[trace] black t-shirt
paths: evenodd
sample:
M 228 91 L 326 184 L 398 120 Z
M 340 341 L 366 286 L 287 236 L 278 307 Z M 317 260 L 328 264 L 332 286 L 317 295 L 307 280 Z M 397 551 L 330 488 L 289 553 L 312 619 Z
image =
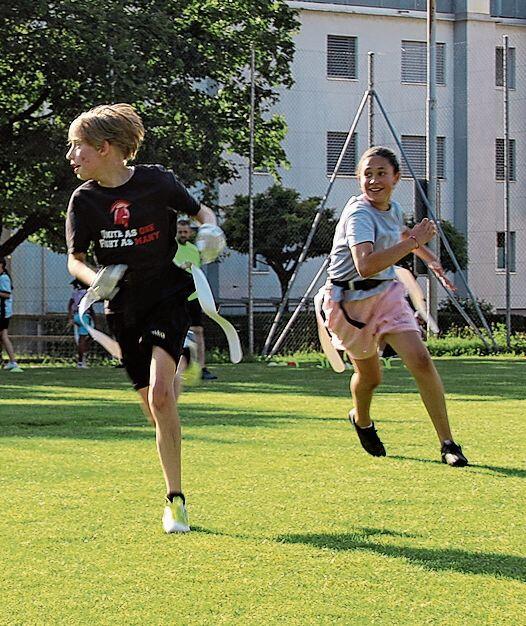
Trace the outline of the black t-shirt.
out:
M 93 180 L 87 181 L 74 191 L 69 202 L 66 220 L 66 237 L 68 253 L 86 253 L 92 241 L 98 265 L 104 266 L 123 263 L 129 265 L 123 287 L 109 307 L 113 311 L 122 309 L 132 299 L 140 302 L 139 290 L 151 303 L 159 298 L 191 285 L 190 275 L 176 267 L 172 262 L 176 249 L 176 229 L 177 211 L 193 216 L 199 212 L 200 205 L 172 173 L 157 165 L 137 165 L 131 178 L 123 185 L 113 188 L 103 187 Z

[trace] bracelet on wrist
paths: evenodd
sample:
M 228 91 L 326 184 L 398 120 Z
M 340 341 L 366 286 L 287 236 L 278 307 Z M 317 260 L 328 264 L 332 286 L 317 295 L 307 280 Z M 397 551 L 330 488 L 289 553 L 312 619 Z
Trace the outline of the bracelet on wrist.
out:
M 417 239 L 414 235 L 411 235 L 407 238 L 409 239 L 413 239 L 415 241 L 416 245 L 417 246 L 413 249 L 417 249 L 421 246 L 420 245 Z

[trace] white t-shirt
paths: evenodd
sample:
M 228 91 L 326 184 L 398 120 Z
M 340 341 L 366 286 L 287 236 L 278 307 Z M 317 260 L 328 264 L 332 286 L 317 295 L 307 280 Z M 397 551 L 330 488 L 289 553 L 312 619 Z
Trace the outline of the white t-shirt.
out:
M 343 210 L 336 228 L 331 252 L 328 273 L 329 278 L 333 280 L 346 281 L 362 280 L 352 258 L 351 248 L 359 243 L 372 242 L 374 251 L 386 249 L 396 245 L 401 239 L 401 233 L 405 226 L 402 209 L 397 202 L 392 201 L 389 210 L 383 211 L 376 208 L 362 195 L 357 197 L 351 197 Z M 379 287 L 366 291 L 353 291 L 346 294 L 347 299 L 358 300 L 378 294 L 388 287 L 388 283 L 380 283 Z M 396 278 L 394 267 L 391 266 L 368 278 L 380 280 L 392 280 Z

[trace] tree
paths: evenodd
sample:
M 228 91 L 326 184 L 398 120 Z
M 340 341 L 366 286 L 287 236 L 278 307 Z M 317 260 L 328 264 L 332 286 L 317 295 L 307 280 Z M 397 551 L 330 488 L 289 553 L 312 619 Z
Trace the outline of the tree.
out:
M 465 237 L 461 232 L 457 230 L 453 224 L 446 220 L 440 220 L 440 224 L 455 256 L 460 267 L 463 270 L 467 268 L 468 263 L 467 242 Z M 440 242 L 440 257 L 441 263 L 446 272 L 450 272 L 455 273 L 457 270 L 441 239 Z M 408 269 L 413 270 L 413 264 L 415 258 L 413 254 L 409 254 L 398 262 L 397 264 Z M 409 228 L 413 228 L 415 221 L 411 218 L 405 222 Z
M 18 231 L 0 247 L 0 254 L 8 254 L 30 235 L 57 250 L 64 250 L 63 220 L 67 199 L 77 182 L 64 158 L 68 124 L 83 110 L 105 102 L 130 102 L 141 112 L 147 128 L 146 142 L 139 156 L 143 162 L 161 162 L 171 166 L 186 185 L 202 183 L 209 192 L 217 182 L 225 182 L 238 175 L 235 163 L 225 157 L 225 151 L 248 154 L 249 78 L 250 46 L 255 47 L 257 76 L 256 95 L 256 141 L 258 164 L 273 171 L 286 160 L 280 144 L 285 132 L 284 119 L 269 112 L 277 98 L 276 85 L 291 86 L 290 65 L 293 55 L 292 35 L 298 25 L 295 14 L 283 0 L 180 0 L 20 0 L 0 4 L 0 229 L 8 227 Z
M 321 199 L 314 196 L 300 201 L 300 195 L 296 190 L 284 188 L 276 184 L 263 193 L 255 194 L 254 199 L 254 250 L 273 270 L 278 277 L 283 297 L 290 278 L 296 267 L 303 245 L 306 240 Z M 223 208 L 225 219 L 222 225 L 226 235 L 229 247 L 241 253 L 248 254 L 249 196 L 236 196 L 232 205 Z M 334 231 L 337 221 L 334 217 L 333 209 L 325 209 L 306 257 L 311 258 L 327 254 L 330 250 Z

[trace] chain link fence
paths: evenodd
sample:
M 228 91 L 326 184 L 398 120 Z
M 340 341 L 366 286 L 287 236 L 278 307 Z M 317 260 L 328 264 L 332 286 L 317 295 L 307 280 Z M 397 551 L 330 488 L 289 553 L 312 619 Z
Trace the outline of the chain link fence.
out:
M 493 46 L 456 43 L 439 30 L 438 41 L 442 47 L 437 60 L 437 217 L 450 223 L 467 238 L 468 267 L 465 273 L 476 299 L 489 303 L 494 314 L 504 314 L 506 304 L 505 283 L 504 158 L 502 47 L 501 35 L 496 36 Z M 287 119 L 289 130 L 286 146 L 291 168 L 282 172 L 281 186 L 299 191 L 301 198 L 324 197 L 328 190 L 331 176 L 363 96 L 368 87 L 368 54 L 362 49 L 354 55 L 347 36 L 333 42 L 336 52 L 331 64 L 331 40 L 323 51 L 299 44 L 294 63 L 295 86 L 283 95 L 278 109 Z M 426 126 L 425 43 L 396 37 L 374 47 L 374 88 L 419 180 L 425 178 Z M 523 30 L 509 31 L 509 109 L 510 237 L 511 303 L 514 330 L 523 330 L 526 310 L 526 226 L 524 168 L 526 97 L 526 50 L 523 44 Z M 358 159 L 370 143 L 385 145 L 401 154 L 378 104 L 371 109 L 365 107 L 324 206 L 336 219 L 350 196 L 361 193 L 354 172 Z M 281 246 L 269 251 L 269 226 L 259 233 L 256 202 L 255 229 L 254 297 L 256 353 L 262 350 L 286 290 L 271 267 L 268 256 L 281 257 Z M 286 353 L 317 346 L 312 297 L 325 281 L 325 272 L 311 285 L 325 257 L 323 253 L 302 263 L 290 293 L 289 303 L 270 344 L 272 348 L 298 303 L 311 286 L 310 296 L 279 350 Z M 220 294 L 225 312 L 232 311 L 242 316 L 247 304 L 248 259 L 234 250 L 220 265 Z M 402 178 L 394 194 L 409 218 L 414 218 L 419 196 L 406 165 L 402 163 Z M 268 173 L 258 172 L 254 178 L 255 195 L 261 194 L 276 182 Z M 446 329 L 453 323 L 464 326 L 464 319 L 447 308 L 439 317 L 440 328 Z M 243 182 L 224 191 L 223 204 L 231 203 L 235 195 L 246 193 Z M 325 229 L 315 247 L 330 250 L 333 234 Z M 280 213 L 275 218 L 276 233 L 285 227 Z M 447 305 L 447 294 L 439 288 L 438 299 Z M 245 340 L 247 332 L 241 316 L 238 326 Z M 293 238 L 288 245 L 295 246 L 297 259 L 302 249 Z M 329 76 L 347 71 L 354 72 L 354 77 Z M 505 321 L 505 315 L 491 317 L 490 322 Z M 427 278 L 418 279 L 425 293 Z M 456 277 L 461 297 L 467 295 Z M 304 242 L 309 229 L 305 226 L 302 237 Z M 353 56 L 354 68 L 345 63 Z M 288 273 L 295 269 L 289 260 Z
M 344 34 L 348 26 L 330 25 L 336 35 L 317 34 L 314 18 L 305 22 L 298 38 L 293 70 L 295 85 L 283 93 L 275 110 L 286 118 L 288 129 L 285 147 L 291 166 L 282 169 L 279 184 L 268 172 L 256 169 L 253 179 L 255 199 L 253 285 L 255 353 L 262 351 L 318 206 L 328 191 L 332 173 L 368 85 L 368 50 L 374 53 L 374 88 L 419 178 L 425 178 L 426 126 L 425 35 L 421 20 L 401 32 L 387 25 L 382 39 L 362 28 L 359 36 Z M 509 35 L 509 111 L 510 234 L 511 306 L 515 329 L 523 329 L 521 314 L 526 314 L 526 191 L 524 157 L 526 146 L 526 50 L 523 25 L 509 28 L 491 23 L 492 39 L 485 33 L 469 42 L 458 41 L 449 25 L 441 22 L 438 29 L 437 144 L 438 188 L 436 202 L 438 215 L 467 237 L 469 265 L 466 274 L 474 294 L 491 305 L 495 313 L 503 313 L 506 304 L 504 190 L 503 68 L 502 35 Z M 64 258 L 26 243 L 14 252 L 10 267 L 14 283 L 15 316 L 9 331 L 19 352 L 74 358 L 75 348 L 70 329 L 66 327 L 66 310 L 70 289 Z M 331 247 L 333 228 L 325 226 L 313 242 L 312 251 L 298 269 L 285 312 L 272 339 L 276 341 L 295 307 L 311 286 L 311 294 L 279 351 L 287 353 L 318 345 L 311 297 L 325 282 L 325 273 L 311 284 Z M 365 107 L 325 202 L 326 214 L 336 220 L 349 197 L 360 192 L 354 173 L 358 159 L 371 141 L 400 151 L 377 104 L 372 109 Z M 207 270 L 220 309 L 237 327 L 244 347 L 248 346 L 248 257 L 241 247 L 230 249 L 217 264 Z M 281 210 L 266 208 L 264 195 L 275 184 L 298 193 L 296 205 L 309 198 L 318 198 L 294 212 L 288 204 Z M 409 218 L 415 216 L 415 186 L 405 166 L 395 195 Z M 219 204 L 227 208 L 248 191 L 246 167 L 237 181 L 219 188 Z M 218 326 L 205 322 L 207 348 L 226 349 L 226 342 Z M 439 314 L 439 325 L 444 329 L 452 322 Z M 283 244 L 282 233 L 287 232 L 289 239 Z M 93 355 L 103 351 L 94 345 Z M 425 291 L 426 278 L 419 279 Z M 439 288 L 439 300 L 446 298 Z

